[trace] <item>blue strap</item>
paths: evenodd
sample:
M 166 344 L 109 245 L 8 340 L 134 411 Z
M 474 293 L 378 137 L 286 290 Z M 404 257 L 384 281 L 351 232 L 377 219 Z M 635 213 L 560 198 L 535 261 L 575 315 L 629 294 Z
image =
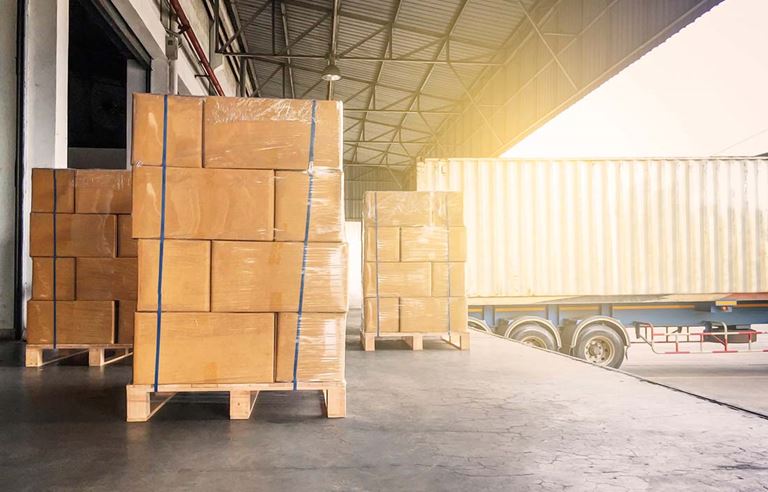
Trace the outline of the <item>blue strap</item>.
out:
M 53 303 L 53 349 L 56 349 L 57 345 L 57 274 L 56 270 L 57 256 L 57 198 L 56 168 L 52 169 L 53 193 L 53 211 L 52 215 L 53 233 L 53 252 L 52 263 L 53 271 L 52 275 L 53 281 L 53 297 L 52 295 Z
M 165 94 L 163 104 L 163 125 L 162 148 L 162 171 L 161 194 L 160 226 L 159 247 L 158 271 L 157 294 L 156 338 L 155 362 L 154 381 L 154 392 L 158 391 L 159 364 L 160 358 L 161 327 L 162 319 L 162 290 L 165 225 L 166 195 L 167 150 L 168 101 L 168 96 Z
M 312 100 L 310 135 L 308 166 L 308 179 L 309 177 L 304 237 L 299 296 L 295 345 L 293 368 L 293 390 L 297 391 L 298 380 L 297 376 L 298 368 L 299 350 L 303 309 L 305 280 L 311 215 L 311 206 L 313 193 L 314 177 L 314 153 L 316 126 L 316 108 L 317 102 Z
M 379 271 L 378 228 L 378 206 L 377 202 L 378 192 L 374 191 L 374 224 L 375 258 L 375 265 L 376 271 L 375 280 L 376 302 L 377 328 L 376 333 L 380 337 L 381 314 L 379 288 Z

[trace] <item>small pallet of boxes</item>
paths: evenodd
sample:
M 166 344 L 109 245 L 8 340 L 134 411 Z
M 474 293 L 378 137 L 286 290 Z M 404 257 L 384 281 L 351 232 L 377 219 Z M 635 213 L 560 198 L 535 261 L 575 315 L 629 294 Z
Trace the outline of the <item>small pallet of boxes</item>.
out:
M 37 367 L 87 352 L 90 366 L 101 366 L 130 356 L 133 342 L 133 316 L 137 295 L 137 245 L 131 236 L 131 172 L 120 170 L 86 170 L 35 168 L 31 177 L 30 255 L 32 259 L 32 280 L 31 299 L 27 302 L 26 367 Z
M 440 338 L 463 350 L 469 350 L 469 335 L 467 329 L 467 302 L 465 294 L 464 271 L 466 256 L 466 231 L 463 225 L 462 195 L 458 192 L 367 192 L 364 198 L 363 223 L 363 277 L 364 315 L 361 343 L 365 351 L 374 351 L 376 340 L 402 338 L 414 350 L 422 350 L 424 337 Z
M 127 421 L 147 421 L 173 394 L 188 392 L 228 392 L 231 419 L 249 419 L 260 391 L 322 391 L 327 417 L 346 416 L 345 331 L 347 308 L 347 246 L 344 241 L 343 178 L 341 167 L 341 103 L 322 101 L 210 97 L 205 98 L 135 94 L 134 99 L 132 159 L 134 163 L 133 234 L 138 240 L 138 298 L 135 319 L 135 349 L 133 383 L 127 386 Z

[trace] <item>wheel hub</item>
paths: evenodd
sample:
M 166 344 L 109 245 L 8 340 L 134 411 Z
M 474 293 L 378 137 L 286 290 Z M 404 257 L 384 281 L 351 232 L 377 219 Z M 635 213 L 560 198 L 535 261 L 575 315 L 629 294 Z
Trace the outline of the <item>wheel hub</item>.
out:
M 591 339 L 586 343 L 585 350 L 585 359 L 592 363 L 600 365 L 606 365 L 613 358 L 613 346 L 607 338 L 598 336 Z
M 519 340 L 524 344 L 529 345 L 540 348 L 546 348 L 546 345 L 544 341 L 538 337 L 533 336 L 529 336 Z

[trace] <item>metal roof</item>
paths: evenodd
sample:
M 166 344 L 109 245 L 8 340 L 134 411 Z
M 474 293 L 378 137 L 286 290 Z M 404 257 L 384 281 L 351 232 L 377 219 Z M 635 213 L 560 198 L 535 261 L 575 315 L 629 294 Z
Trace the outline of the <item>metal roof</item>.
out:
M 400 181 L 396 176 L 435 145 L 435 135 L 446 120 L 459 113 L 467 97 L 467 90 L 483 75 L 499 66 L 508 52 L 516 30 L 530 16 L 535 16 L 535 4 L 548 3 L 536 0 L 224 0 L 225 5 L 238 27 L 230 38 L 239 42 L 221 43 L 218 50 L 228 56 L 246 60 L 245 95 L 265 97 L 330 98 L 342 100 L 345 106 L 344 159 L 346 169 L 363 168 L 352 174 L 362 180 L 373 166 L 384 166 L 396 183 Z M 320 78 L 331 56 L 343 74 L 341 80 L 331 83 Z

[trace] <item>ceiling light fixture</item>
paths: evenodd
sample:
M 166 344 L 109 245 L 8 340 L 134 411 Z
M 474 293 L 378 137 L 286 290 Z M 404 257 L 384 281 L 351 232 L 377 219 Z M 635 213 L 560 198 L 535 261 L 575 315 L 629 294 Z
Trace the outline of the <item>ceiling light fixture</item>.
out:
M 339 81 L 342 77 L 340 69 L 337 66 L 333 57 L 329 59 L 328 64 L 323 71 L 321 75 L 321 79 L 328 81 Z

